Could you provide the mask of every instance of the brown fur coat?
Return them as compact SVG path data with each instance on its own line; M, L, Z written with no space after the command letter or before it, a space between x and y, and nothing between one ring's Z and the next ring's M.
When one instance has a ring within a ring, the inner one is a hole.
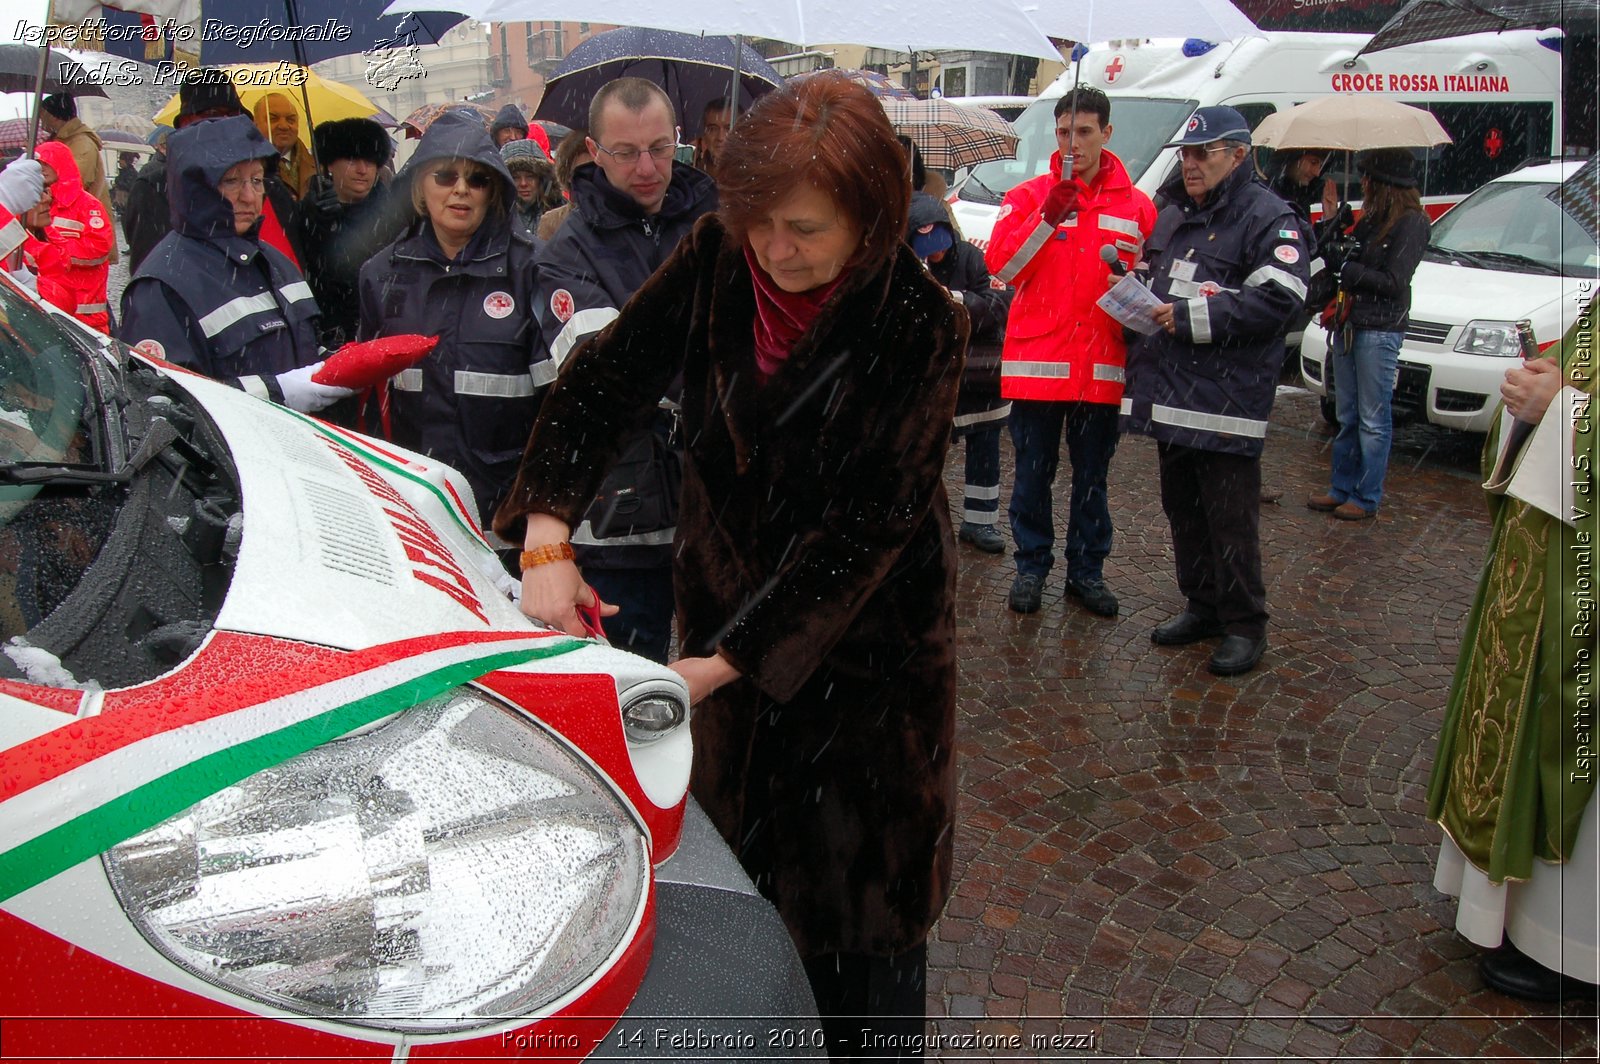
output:
M497 533L520 543L524 514L544 511L576 525L622 440L648 419L675 373L682 370L685 467L674 581L683 654L697 657L718 650L745 674L693 707L694 793L764 893L775 901L804 956L833 951L891 954L921 943L949 893L954 808L954 546L941 472L950 434L968 329L966 316L904 247L879 271L858 270L841 286L777 373L763 384L754 366L754 289L741 247L708 215L608 328L577 351L546 398L515 485L494 521Z

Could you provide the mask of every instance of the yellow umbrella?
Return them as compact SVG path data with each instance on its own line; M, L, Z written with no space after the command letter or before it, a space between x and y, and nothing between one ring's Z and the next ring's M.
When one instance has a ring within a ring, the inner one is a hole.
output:
M257 104L273 94L285 96L299 116L299 141L310 153L312 122L320 123L342 119L372 117L380 109L358 90L322 77L310 69L286 62L273 63L238 64L222 67L233 80L245 110L253 115ZM175 94L155 117L156 124L174 125L179 108L179 96ZM310 114L305 109L309 98Z

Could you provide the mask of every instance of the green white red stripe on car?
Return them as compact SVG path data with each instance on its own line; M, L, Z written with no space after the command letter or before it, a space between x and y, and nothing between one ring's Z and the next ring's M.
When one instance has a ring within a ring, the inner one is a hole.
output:
M492 671L574 651L592 644L552 632L478 632L426 636L349 652L262 636L216 631L183 670L148 684L105 693L95 716L63 719L61 726L0 752L0 901L9 898L165 820L201 800L253 774Z
M486 549L492 549L483 535L476 518L447 479L442 486L417 473L409 460L380 447L367 437L340 428L283 407L287 413L300 419L325 439L356 454L371 465L416 484L437 497L450 517L475 540Z

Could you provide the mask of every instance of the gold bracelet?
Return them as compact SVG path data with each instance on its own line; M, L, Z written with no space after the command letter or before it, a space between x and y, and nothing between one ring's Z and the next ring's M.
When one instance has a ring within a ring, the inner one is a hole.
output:
M543 564L560 561L575 561L575 553L569 542L558 542L558 543L542 545L536 548L521 552L519 561L520 569L524 571Z

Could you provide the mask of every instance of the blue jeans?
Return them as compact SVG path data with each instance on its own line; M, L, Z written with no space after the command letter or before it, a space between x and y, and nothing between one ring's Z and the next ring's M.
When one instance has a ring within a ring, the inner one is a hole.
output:
M1331 352L1339 429L1332 445L1330 495L1341 502L1352 502L1369 511L1376 511L1380 506L1393 434L1392 403L1399 349L1404 336L1401 331L1355 330L1351 354L1346 354L1341 336L1335 335Z
M1068 581L1089 585L1101 581L1103 563L1111 548L1113 531L1106 493L1107 472L1118 441L1117 405L1085 402L1015 400L1012 405L1010 428L1015 451L1015 476L1008 512L1016 549L1014 553L1018 573L1044 577L1052 565L1054 541L1052 486L1059 462L1061 439L1065 432L1072 477L1065 555Z

